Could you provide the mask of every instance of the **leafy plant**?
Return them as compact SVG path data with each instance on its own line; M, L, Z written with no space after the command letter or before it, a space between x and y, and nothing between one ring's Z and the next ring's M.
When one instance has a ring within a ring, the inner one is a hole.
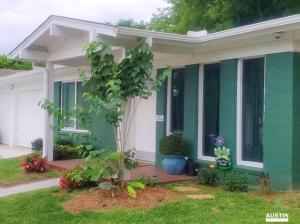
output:
M27 172L32 172L39 173L46 172L47 170L47 163L45 159L43 158L41 153L37 151L33 151L33 152L25 156L24 160L21 163L21 167Z
M232 171L226 177L224 183L224 189L228 191L237 192L247 192L249 187L249 181L248 174L245 173Z
M86 158L87 157L93 152L98 150L97 147L91 144L83 144L79 145L76 147L79 152L79 153L82 158Z
M137 190L141 189L144 190L145 188L145 184L144 184L140 182L130 182L128 183L126 188L128 193L130 197L135 198L137 197Z
M175 133L168 136L163 137L160 141L160 153L164 155L170 154L171 155L180 155L184 154L185 150L184 142L181 134L177 133Z
M145 186L154 187L157 185L158 181L156 176L152 176L143 174L141 175L136 178L136 181L143 183Z
M43 140L42 138L38 138L34 140L31 142L32 149L36 151L42 151L43 149Z
M271 179L269 173L267 173L261 172L257 180L260 187L260 191L264 194L268 194L271 193Z
M198 176L200 183L205 185L212 186L216 186L218 183L219 177L218 179L217 173L215 169L205 168L207 167L203 167L198 169L197 168L198 174Z
M55 142L57 145L70 146L74 147L75 145L73 141L69 139L65 138L57 138L55 141Z
M54 146L54 159L57 160L77 159L81 158L79 149L73 146L69 145L63 145L57 144L55 145Z

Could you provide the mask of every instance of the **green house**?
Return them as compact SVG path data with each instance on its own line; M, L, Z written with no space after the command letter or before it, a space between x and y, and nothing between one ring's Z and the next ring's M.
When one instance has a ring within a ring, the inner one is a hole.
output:
M136 149L138 159L154 163L159 167L162 157L159 153L158 144L161 138L174 132L183 134L184 139L188 142L189 156L204 166L215 162L213 146L211 136L219 135L224 137L226 146L230 148L233 169L249 173L254 180L261 171L269 173L275 190L284 191L300 189L300 152L298 148L300 137L300 14L282 18L213 33L204 31L192 32L182 35L119 27L88 21L57 16L51 16L9 54L11 58L47 63L47 67L31 71L39 76L25 75L21 78L15 77L22 85L27 86L26 76L34 85L31 89L42 89L42 96L54 102L56 107L61 109L64 116L75 104L83 104L81 95L83 91L79 82L78 67L89 70L87 61L82 52L83 47L89 42L97 40L106 40L112 44L116 60L121 60L127 49L136 45L138 40L143 39L149 44L154 55L153 77L169 65L173 68L172 77L167 80L159 92L155 92L148 100L142 100L137 110L127 147ZM40 132L34 134L28 131L27 138L42 137L45 143L43 152L49 160L53 160L53 140L56 135L74 135L79 143L85 141L86 133L92 130L96 135L95 139L89 140L100 147L115 148L112 129L102 118L95 117L89 128L81 127L75 117L55 134L48 127L56 121L44 115L39 122L43 125ZM1 78L0 85L12 85L10 80ZM21 87L17 86L13 89L8 87L5 94L9 94ZM0 106L8 97L2 97L0 92ZM32 113L24 115L23 118L36 116ZM0 133L6 130L0 125ZM6 116L12 116L10 112L5 112ZM14 145L19 144L12 141L8 144ZM13 135L18 136L20 132L16 131ZM28 103L28 107L35 105Z

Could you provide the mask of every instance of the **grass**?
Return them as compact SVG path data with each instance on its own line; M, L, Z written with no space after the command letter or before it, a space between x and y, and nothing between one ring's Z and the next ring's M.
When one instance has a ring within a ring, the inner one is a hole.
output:
M8 224L13 223L31 224L40 223L58 223L62 224L67 223L83 223L87 224L102 223L137 223L141 224L152 223L211 223L236 224L241 223L245 224L250 223L265 223L265 219L266 213L277 212L288 212L290 223L300 223L300 194L294 193L276 194L273 199L270 197L264 198L256 192L242 193L236 193L226 192L219 188L210 188L202 186L200 188L201 192L213 194L217 198L213 200L199 200L187 199L177 202L162 204L155 208L150 210L141 210L129 211L119 210L100 212L85 212L75 215L66 212L62 206L62 202L73 196L75 194L67 195L63 195L57 194L57 188L55 188L12 196L0 199L0 223L4 223ZM169 185L170 189L175 185Z
M4 187L16 185L22 183L32 182L40 180L49 178L58 177L62 174L52 169L48 170L48 172L44 173L28 173L24 172L20 165L22 159L23 158L19 157L18 158L6 159L0 160L0 187Z

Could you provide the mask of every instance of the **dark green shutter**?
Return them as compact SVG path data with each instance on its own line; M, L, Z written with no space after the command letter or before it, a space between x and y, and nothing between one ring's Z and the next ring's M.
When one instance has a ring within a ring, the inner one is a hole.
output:
M54 107L55 111L59 110L61 107L61 84L63 83L59 82L55 82L54 85ZM59 121L58 120L56 116L54 116L54 125L57 126Z

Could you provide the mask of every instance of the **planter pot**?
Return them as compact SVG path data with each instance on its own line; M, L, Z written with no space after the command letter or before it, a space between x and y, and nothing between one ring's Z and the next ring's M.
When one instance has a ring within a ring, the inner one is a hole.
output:
M167 174L176 175L182 174L186 165L186 163L185 156L181 155L165 155L162 161L162 167L163 169Z

